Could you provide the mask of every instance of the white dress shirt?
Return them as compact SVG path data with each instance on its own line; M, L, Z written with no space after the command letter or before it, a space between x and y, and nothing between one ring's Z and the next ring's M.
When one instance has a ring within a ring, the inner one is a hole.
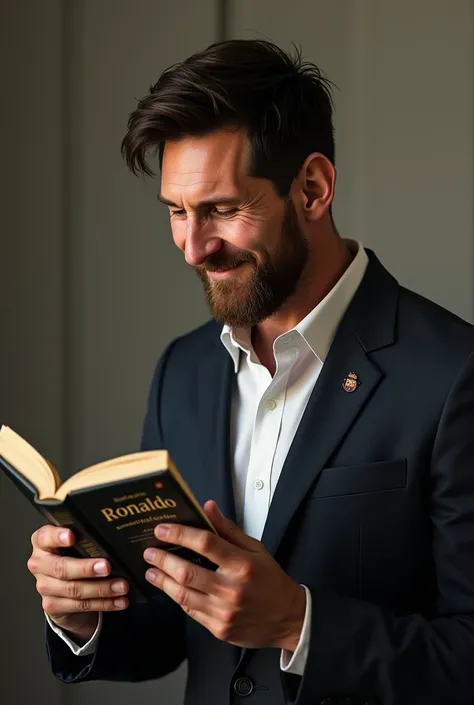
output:
M259 361L252 347L249 330L223 327L221 341L232 358L237 379L236 392L232 402L231 427L231 446L233 450L232 478L238 523L245 533L260 540L272 498L287 454L340 322L363 278L368 262L368 258L363 246L347 239L347 244L355 255L350 265L330 292L295 328L277 337L273 345L276 367L274 377ZM281 651L280 667L285 672L303 675L309 644L311 617L311 594L304 585L306 595L306 610L300 640L294 653ZM96 631L88 643L80 648L47 618L51 627L70 647L76 655L85 655L95 652L102 625L101 613Z

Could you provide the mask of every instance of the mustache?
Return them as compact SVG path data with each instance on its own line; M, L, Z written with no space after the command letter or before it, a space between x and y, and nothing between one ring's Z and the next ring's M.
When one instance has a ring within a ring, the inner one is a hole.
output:
M220 250L206 257L202 264L196 266L195 269L199 272L207 272L205 271L215 272L224 271L238 266L244 263L251 262L256 263L256 258L251 252L242 251L234 254L222 253Z

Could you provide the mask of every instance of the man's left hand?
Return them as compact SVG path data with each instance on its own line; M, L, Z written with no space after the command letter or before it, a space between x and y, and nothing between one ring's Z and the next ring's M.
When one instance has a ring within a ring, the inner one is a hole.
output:
M217 533L176 524L160 525L154 530L158 539L191 549L219 566L214 572L161 549L147 549L144 554L145 560L154 566L145 573L148 581L168 594L190 616L204 626L217 638L238 646L250 648L274 647L294 651L299 641L305 613L306 599L304 588L290 578L268 552L261 542L248 536L233 522L223 517L213 500L206 502L204 509ZM168 532L166 536L160 534L160 528L166 528Z

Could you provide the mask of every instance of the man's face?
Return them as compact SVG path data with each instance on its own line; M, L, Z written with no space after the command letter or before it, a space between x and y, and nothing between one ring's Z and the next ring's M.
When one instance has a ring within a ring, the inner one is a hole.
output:
M308 259L308 244L298 222L292 200L280 198L270 181L249 176L249 146L245 132L221 130L204 137L188 138L166 144L162 168L161 199L169 205L172 233L175 244L184 252L187 263L194 267L201 280L212 315L218 322L237 327L251 327L274 314L294 292Z

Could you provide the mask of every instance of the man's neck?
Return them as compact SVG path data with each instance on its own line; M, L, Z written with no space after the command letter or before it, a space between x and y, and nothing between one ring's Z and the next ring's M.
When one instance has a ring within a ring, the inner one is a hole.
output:
M325 297L333 288L350 265L354 256L342 239L338 239L337 244L324 260L320 257L316 263L310 259L301 279L301 285L279 312L252 328L251 337L253 348L261 364L267 368L272 376L275 374L276 366L273 351L273 344L277 337L292 329L310 313Z

